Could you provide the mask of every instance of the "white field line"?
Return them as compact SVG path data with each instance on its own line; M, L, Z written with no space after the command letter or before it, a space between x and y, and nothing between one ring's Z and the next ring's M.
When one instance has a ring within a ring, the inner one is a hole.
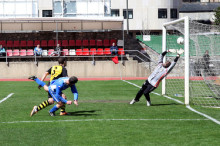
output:
M95 121L200 121L209 120L207 119L85 119L79 120L75 119L77 120L55 120L39 121L20 121L4 122L0 122L0 124L9 124L24 123L48 123L63 122L80 122Z
M1 103L11 97L14 93L10 93L9 95L1 100L0 99L0 103Z
M195 109L192 108L188 105L186 105L187 108L192 111L210 120L214 122L219 125L220 125L220 121L217 120L208 115L205 114L195 110ZM165 95L164 97L168 98L169 99L177 102L181 104L185 104L184 103L178 100ZM141 88L141 87L135 84L125 80L123 80L121 81L127 82L127 83L135 86L139 88ZM153 92L152 93L160 96L162 95L154 92Z

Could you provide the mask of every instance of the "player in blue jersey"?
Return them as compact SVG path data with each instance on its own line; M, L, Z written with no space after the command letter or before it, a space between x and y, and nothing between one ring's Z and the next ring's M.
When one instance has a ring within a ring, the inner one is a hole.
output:
M77 107L78 105L78 93L75 85L78 81L78 78L74 76L70 77L63 77L52 81L49 87L42 81L36 77L34 76L32 76L28 78L32 80L33 80L39 85L43 87L45 91L50 92L48 93L52 96L53 100L57 102L57 103L49 112L49 113L51 116L55 116L55 112L61 107L65 104L72 104L72 101L68 101L62 97L62 91L70 87L72 92L74 96L74 103ZM30 115L32 116L38 112L37 107L38 106L34 106L32 111Z
M129 103L131 104L135 104L133 103L138 102L142 95L144 94L147 101L147 106L150 106L151 104L150 96L149 93L151 92L159 86L159 84L162 80L165 77L169 74L176 64L180 56L184 51L185 50L181 49L177 51L177 55L173 62L165 61L167 62L163 63L163 59L165 55L169 52L175 53L174 52L176 51L172 49L169 50L165 51L160 55L157 67L155 69L148 78L142 86L142 87L138 92L136 95L136 97Z

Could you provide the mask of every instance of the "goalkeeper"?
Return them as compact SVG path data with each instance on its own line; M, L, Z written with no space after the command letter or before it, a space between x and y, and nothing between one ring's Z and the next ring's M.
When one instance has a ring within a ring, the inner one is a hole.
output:
M176 53L176 50L172 49L165 51L159 56L159 58L158 65L145 82L142 86L142 87L138 92L136 96L130 103L131 104L135 104L133 103L138 102L142 95L144 94L147 101L147 106L150 106L151 104L150 95L148 94L158 87L161 80L169 74L176 64L180 56L184 51L185 50L181 49L177 51L177 55L173 62L165 61L167 62L163 63L163 59L165 55L169 52L174 53Z

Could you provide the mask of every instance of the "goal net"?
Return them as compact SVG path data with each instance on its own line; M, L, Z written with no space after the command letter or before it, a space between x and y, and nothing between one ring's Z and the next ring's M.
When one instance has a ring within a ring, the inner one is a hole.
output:
M220 47L220 27L218 26L202 24L194 21L189 20L188 16L178 20L164 24L163 31L163 50L168 49L177 49L184 48L185 52L181 57L173 71L173 73L163 81L163 87L162 91L164 95L165 94L172 96L185 97L185 104L190 104L206 106L211 107L220 107ZM178 44L176 40L180 37L184 37L184 44ZM169 56L165 59L168 59L173 56Z

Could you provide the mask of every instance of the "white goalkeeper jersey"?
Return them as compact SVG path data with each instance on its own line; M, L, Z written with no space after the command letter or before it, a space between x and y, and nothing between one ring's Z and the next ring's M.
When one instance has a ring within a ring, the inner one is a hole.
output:
M166 77L176 64L177 63L173 61L169 67L167 68L165 68L162 66L163 62L163 57L165 57L161 54L159 58L158 65L152 73L148 78L148 81L152 86L157 87L159 86L159 84L164 77Z

